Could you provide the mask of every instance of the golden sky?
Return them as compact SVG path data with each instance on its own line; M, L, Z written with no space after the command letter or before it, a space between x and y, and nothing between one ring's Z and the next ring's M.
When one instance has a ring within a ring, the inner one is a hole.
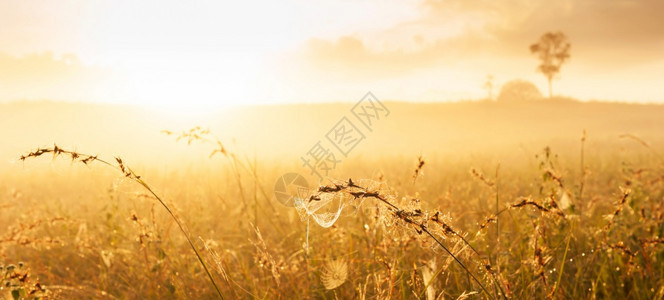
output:
M533 82L543 91L547 90L545 78L536 72L537 59L527 49L545 31L564 31L572 42L571 57L554 84L554 93L586 100L592 99L664 103L664 0L632 1L605 0L571 1L518 0L496 1L431 0L419 1L350 0L316 1L293 0L275 1L199 1L187 4L177 1L67 1L3 0L0 6L0 101L28 99L130 103L162 108L209 108L240 104L339 101L355 101L369 90L382 99L417 101L441 101L482 98L487 93L481 88L487 75L493 75L497 86L519 77Z

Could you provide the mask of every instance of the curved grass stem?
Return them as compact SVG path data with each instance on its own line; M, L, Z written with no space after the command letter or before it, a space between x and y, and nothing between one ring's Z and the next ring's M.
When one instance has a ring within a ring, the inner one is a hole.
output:
M209 269L204 261L202 256L194 244L188 231L180 220L162 198L158 196L146 182L130 168L118 157L115 158L117 164L113 164L108 161L101 159L96 155L92 155L80 153L73 151L66 150L54 145L53 148L40 148L25 155L20 156L19 160L23 161L27 158L39 157L47 153L52 153L54 158L60 155L69 155L73 161L78 161L87 164L91 162L96 161L111 167L122 172L124 176L138 183L155 197L162 207L164 207L168 213L176 223L181 231L184 235L189 245L192 249L218 295L220 299L224 298Z
M471 276L473 280L477 283L490 299L495 299L488 291L486 288L470 270L439 240L425 227L421 225L421 230L428 235L445 251L463 268L465 272Z

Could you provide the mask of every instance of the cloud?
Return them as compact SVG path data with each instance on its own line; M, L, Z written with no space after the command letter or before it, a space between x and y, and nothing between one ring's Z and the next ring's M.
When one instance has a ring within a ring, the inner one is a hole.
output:
M4 53L0 53L0 100L35 99L91 100L96 101L109 98L114 94L114 89L109 85L113 79L113 73L108 69L83 64L75 54L65 54L57 56L50 52L31 54L19 57L9 55Z
M309 39L304 55L309 63L313 66L326 71L346 73L355 77L369 76L378 77L387 77L403 75L425 69L446 64L456 64L460 58L468 58L472 55L479 55L488 53L492 47L496 48L495 42L471 33L451 38L442 39L426 42L418 35L411 36L413 42L419 44L417 48L413 50L401 49L373 49L360 38L352 36L344 36L335 41L331 41L319 39ZM487 45L478 50L478 45Z
M526 43L546 31L561 30L569 36L573 46L572 55L576 52L577 56L583 58L583 62L602 68L618 68L630 65L647 63L662 60L664 51L664 2L648 0L642 1L607 1L592 0L579 2L563 1L541 1L527 9L528 13L521 18L513 20L510 26L501 26L500 22L487 23L487 32L508 44L516 45ZM509 14L504 17L509 19Z
M303 54L309 64L317 69L349 75L387 77L405 75L421 69L454 65L464 61L470 64L486 64L505 65L507 61L533 59L527 47L546 31L564 31L572 43L572 61L588 69L597 71L616 70L664 60L664 2L656 0L634 1L625 0L605 1L598 0L580 1L531 1L519 0L497 1L429 0L421 3L422 14L419 19L389 28L370 36L355 35L343 36L335 40L310 39Z

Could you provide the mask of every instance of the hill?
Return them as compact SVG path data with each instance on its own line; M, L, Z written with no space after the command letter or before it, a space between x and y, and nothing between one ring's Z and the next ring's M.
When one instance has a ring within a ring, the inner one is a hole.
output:
M185 145L174 143L173 138L160 134L162 130L180 131L196 126L210 128L220 139L241 152L264 158L286 158L296 160L326 135L341 118L346 116L366 133L366 138L353 150L352 157L367 154L372 156L465 153L512 152L518 149L559 145L561 149L577 143L585 129L590 141L612 147L622 134L630 134L649 142L655 147L662 147L664 140L664 105L655 105L591 102L552 102L542 101L529 103L493 103L483 102L425 103L384 102L391 114L373 124L372 132L363 128L351 113L352 103L257 106L238 107L212 114L185 119L179 119L167 114L129 106L43 102L0 103L0 161L5 164L29 149L54 143L92 153L115 154L137 161L158 162L193 151Z

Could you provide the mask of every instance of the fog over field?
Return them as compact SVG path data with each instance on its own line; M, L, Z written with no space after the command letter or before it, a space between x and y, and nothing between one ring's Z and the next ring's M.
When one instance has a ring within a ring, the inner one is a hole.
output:
M418 0L225 1L76 1L2 0L0 8L0 299L534 299L664 299L664 3L660 0L581 1L509 0L492 1Z

